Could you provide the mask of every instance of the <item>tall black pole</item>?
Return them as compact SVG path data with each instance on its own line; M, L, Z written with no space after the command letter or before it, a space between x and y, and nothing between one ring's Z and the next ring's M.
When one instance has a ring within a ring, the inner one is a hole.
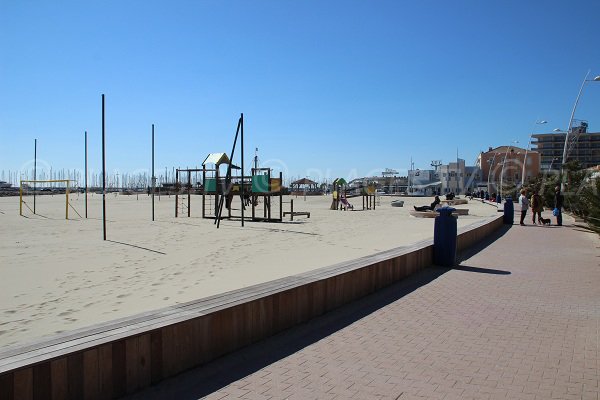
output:
M155 205L154 201L155 201L154 197L155 189L155 178L154 165L155 167L154 158L154 124L152 124L152 179L152 221L156 220L155 219Z
M106 196L106 182L105 159L105 96L106 95L102 94L102 174L103 196L103 240L106 240L106 205L105 200Z
M242 205L241 210L241 226L244 227L244 211L245 207L244 202L244 193L245 195L244 188L244 131L243 116L243 112L240 117L241 123L241 178L242 176L241 183L241 201ZM231 159L230 162L234 162Z
M33 212L35 215L36 211L36 177L37 157L37 139L34 139L34 171L33 178L34 182L33 199L33 208L34 206Z
M86 130L84 134L85 138L85 175L84 179L85 189L85 217L87 220L88 216L88 164L87 143L87 132Z
M219 229L222 212L224 202L225 198L229 195L231 189L230 186L231 182L232 162L234 155L238 137L239 136L242 120L240 117L237 125L236 132L232 149L231 154L229 158L229 162L225 179L225 187L224 194L219 197L217 209L217 218L215 219L215 223Z

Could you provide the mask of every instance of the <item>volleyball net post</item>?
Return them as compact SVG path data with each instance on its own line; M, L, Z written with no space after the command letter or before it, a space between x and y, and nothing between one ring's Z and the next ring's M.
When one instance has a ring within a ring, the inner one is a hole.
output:
M34 195L37 188L37 184L44 183L53 184L57 183L61 183L65 184L65 219L69 220L69 210L70 202L69 204L70 182L73 180L20 180L19 189L19 204L20 202L19 211L21 216L23 216L23 207L24 203L27 207L27 203L23 200L24 194L24 188L29 188L29 184L34 184L33 191L34 189ZM31 211L35 214L34 210Z

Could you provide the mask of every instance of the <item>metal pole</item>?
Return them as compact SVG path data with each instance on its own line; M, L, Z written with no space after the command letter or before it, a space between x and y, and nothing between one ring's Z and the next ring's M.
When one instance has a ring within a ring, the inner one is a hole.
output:
M34 174L33 178L34 182L33 181L34 186L33 195L33 204L34 210L33 208L33 213L36 214L36 177L37 157L37 139L34 139Z
M569 136L572 126L573 120L578 103L584 87L589 75L591 71L589 69L582 83L574 105L570 118L565 137L565 141L563 150L561 170L561 192L564 192L565 188L564 165L566 162L568 146L568 142Z
M524 185L524 182L526 170L526 166L527 156L531 145L532 137L533 133L534 135L536 125L546 124L548 122L544 120L540 121L536 120L529 139L528 145L525 152L523 164L522 169L522 178L521 187L525 186Z
M241 123L241 178L242 176L241 183L241 201L242 205L241 210L241 226L244 227L244 212L245 208L244 201L244 131L243 114L242 112L240 117ZM233 160L230 161L233 162Z
M156 181L154 167L155 166L154 149L154 124L152 124L152 179L152 221L156 220L155 219L155 179Z
M88 216L88 165L87 144L87 131L85 131L85 179L84 177L85 185L85 217L87 220Z
M69 185L70 181L68 179L66 182L66 203L65 207L66 211L66 220L68 220L69 202Z
M488 175L487 184L487 189L488 195L491 191L490 184L490 175L492 171L493 163L495 159L497 153L494 153L494 157L490 160L488 158L487 162L489 163Z
M103 196L103 240L106 240L106 205L105 201L106 197L106 182L105 159L105 95L103 94L101 95L102 103L102 180L103 192L102 190Z
M504 198L503 191L503 172L506 165L506 161L508 153L513 146L512 145L512 144L508 146L508 147L505 154L501 171L500 184L500 194L501 198ZM519 143L516 140L511 143Z
M238 121L238 123L230 157L229 159L230 161L227 169L227 173L225 179L225 194L222 194L219 199L217 217L215 220L218 229L219 228L222 211L224 200L224 196L229 194L231 178L232 162L238 137L240 131L240 127L242 122L241 117Z

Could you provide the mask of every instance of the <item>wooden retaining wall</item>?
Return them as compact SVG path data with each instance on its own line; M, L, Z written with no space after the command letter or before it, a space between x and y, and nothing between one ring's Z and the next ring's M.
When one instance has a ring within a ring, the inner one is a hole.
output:
M121 397L279 332L306 321L396 282L432 263L433 243L429 240L406 247L394 249L351 261L155 311L113 321L81 329L29 344L0 350L0 400L67 399L107 399ZM457 245L459 251L469 247L502 226L502 216L494 218L460 229Z

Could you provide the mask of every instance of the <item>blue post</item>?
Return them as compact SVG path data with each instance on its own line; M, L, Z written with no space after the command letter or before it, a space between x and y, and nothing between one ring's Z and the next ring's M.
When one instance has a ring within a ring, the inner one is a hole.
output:
M435 218L434 231L434 249L433 260L434 264L441 266L450 267L454 266L456 262L457 230L457 219L452 214L456 209L449 207L442 207L437 209L440 215Z
M496 198L496 202L499 204L501 204L501 202L502 198L500 194L498 194Z
M503 220L504 224L507 224L512 225L514 222L514 205L511 196L507 196L505 199L504 208Z

